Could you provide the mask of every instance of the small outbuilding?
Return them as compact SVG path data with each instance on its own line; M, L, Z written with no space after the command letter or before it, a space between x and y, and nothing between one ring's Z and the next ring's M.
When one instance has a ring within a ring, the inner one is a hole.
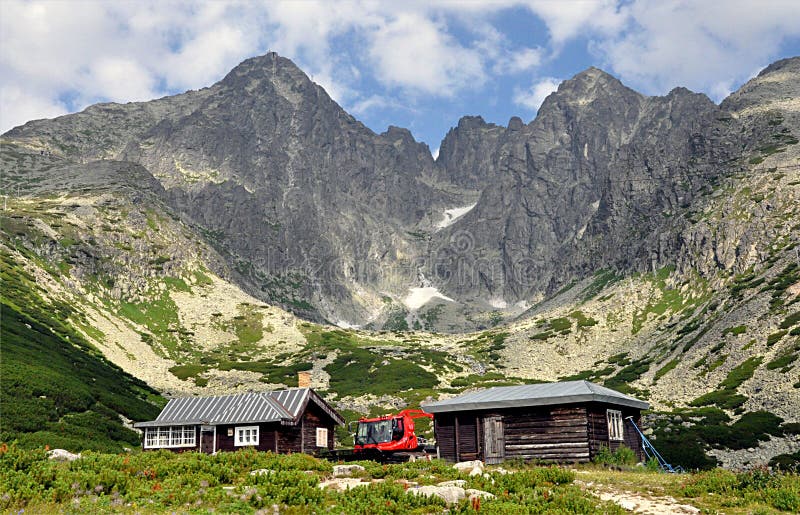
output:
M219 451L230 451L246 447L278 453L300 453L315 454L324 449L332 449L334 445L334 426L344 424L344 419L316 393L311 388L294 388L286 390L205 397L172 398L154 421L142 422L133 425L143 431L142 444L144 450L166 449L178 452L193 451L212 453Z
M640 459L644 459L640 435L630 422L640 423L640 411L650 408L648 403L605 387L586 381L565 382L490 388L423 405L424 411L434 414L434 431L441 458L451 461L482 460L488 463L499 463L507 459L516 458L557 462L588 462L605 446L614 450L624 445L635 451Z

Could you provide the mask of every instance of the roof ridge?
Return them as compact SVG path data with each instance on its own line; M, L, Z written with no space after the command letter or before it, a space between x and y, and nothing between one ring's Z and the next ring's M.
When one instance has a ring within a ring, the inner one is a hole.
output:
M285 405L272 395L276 391L269 391L267 392L261 392L260 396L264 398L266 402L275 407L278 411L282 411L287 417L285 418L293 418L294 416L290 413L288 409Z

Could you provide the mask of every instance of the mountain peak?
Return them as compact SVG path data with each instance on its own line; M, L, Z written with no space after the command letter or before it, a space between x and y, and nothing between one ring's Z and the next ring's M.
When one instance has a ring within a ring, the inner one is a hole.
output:
M298 66L294 62L287 58L281 56L275 52L268 52L268 53L246 59L233 68L230 73L237 73L239 74L262 70L297 70L302 72Z
M751 79L738 90L725 99L720 106L724 109L740 112L751 111L750 108L756 108L753 112L774 109L787 109L794 112L796 108L793 100L800 96L800 57L793 57L774 62L765 68L755 77Z
M273 81L279 77L284 81L300 84L312 84L310 78L292 61L273 52L269 52L263 55L250 58L243 61L234 68L220 82L227 85L239 85L248 86L255 80L263 78Z
M628 88L618 78L603 70L593 66L577 74L562 84L584 84L588 86L600 87L607 88L611 91L622 89L633 91Z
M776 72L785 72L798 73L800 70L800 56L796 56L779 60L767 66L759 73L757 77L763 77Z
M563 104L574 105L585 105L601 98L630 103L638 102L643 96L621 83L618 79L606 72L596 67L590 67L571 78L562 82L555 93L547 97L539 110L540 113L545 112L553 105Z

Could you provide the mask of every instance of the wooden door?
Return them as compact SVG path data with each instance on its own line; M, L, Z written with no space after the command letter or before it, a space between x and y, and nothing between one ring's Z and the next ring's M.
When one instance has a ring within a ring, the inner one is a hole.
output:
M211 429L203 428L201 432L200 443L200 452L211 454L215 451L214 439L215 435L215 432L212 427Z
M485 417L483 426L484 432L484 459L486 464L494 464L502 462L505 454L504 441L504 429L502 417L498 416Z

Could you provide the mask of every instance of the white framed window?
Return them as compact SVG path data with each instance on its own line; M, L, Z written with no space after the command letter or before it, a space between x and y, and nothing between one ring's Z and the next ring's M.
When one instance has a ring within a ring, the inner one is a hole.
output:
M622 414L620 410L607 410L607 414L608 430L609 440L624 440L624 430Z
M196 445L196 430L195 426L166 426L162 427L145 428L144 448L161 448L184 447L192 447Z
M259 442L259 426L240 426L235 428L235 437L234 446L256 446Z
M316 427L316 447L328 447L328 428Z

